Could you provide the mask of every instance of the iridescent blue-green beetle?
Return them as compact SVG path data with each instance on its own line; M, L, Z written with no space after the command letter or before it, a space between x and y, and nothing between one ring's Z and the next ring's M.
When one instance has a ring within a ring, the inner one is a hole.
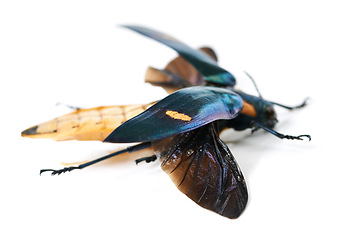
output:
M171 94L160 101L145 105L115 106L86 109L78 109L74 112L69 114L30 128L22 132L22 136L31 137L47 137L59 140L75 139L80 140L100 140L113 143L141 143L86 163L76 166L67 167L59 170L43 169L40 173L50 171L54 175L77 169L81 169L114 156L127 152L133 152L146 148L152 148L155 154L136 160L137 164L142 161L150 162L159 159L163 170L168 174L179 190L201 206L229 218L238 218L243 211L248 199L248 195L245 180L229 149L219 137L219 133L226 128L232 128L236 130L242 130L250 128L254 131L258 129L262 129L282 139L290 139L301 140L305 138L311 139L309 135L290 136L279 133L273 130L277 121L274 105L290 109L300 108L306 105L306 100L300 106L290 107L263 99L261 95L253 96L233 88L236 82L234 76L216 63L216 55L211 49L207 48L196 50L170 36L145 27L127 25L123 26L157 41L175 50L180 56L175 59L163 70L149 68L146 75L146 81L154 85L161 86Z

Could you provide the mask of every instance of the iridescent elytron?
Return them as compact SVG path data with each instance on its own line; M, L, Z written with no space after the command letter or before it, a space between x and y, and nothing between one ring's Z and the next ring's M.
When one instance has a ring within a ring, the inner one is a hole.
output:
M209 48L193 49L172 37L151 29L137 26L123 26L162 43L178 52L179 56L169 63L164 70L149 67L146 73L145 80L153 85L163 87L170 95L159 101L143 105L136 105L101 107L89 109L79 109L69 114L30 128L22 132L22 136L37 138L51 138L57 140L96 140L115 143L141 143L86 163L57 170L49 169L43 169L40 173L50 171L54 175L77 169L81 169L114 156L127 152L132 152L146 148L152 149L153 155L136 160L136 164L143 161L150 162L159 159L163 170L168 174L179 190L201 206L229 218L237 218L243 211L247 203L248 195L244 178L230 151L226 145L219 137L219 133L226 128L232 128L236 130L242 130L250 128L254 131L258 129L263 129L279 138L302 140L302 138L311 139L309 135L290 136L279 133L273 130L277 121L274 105L290 109L299 108L305 106L305 102L298 106L290 107L263 99L260 94L256 96L250 95L233 88L236 82L232 74L217 65L215 52Z

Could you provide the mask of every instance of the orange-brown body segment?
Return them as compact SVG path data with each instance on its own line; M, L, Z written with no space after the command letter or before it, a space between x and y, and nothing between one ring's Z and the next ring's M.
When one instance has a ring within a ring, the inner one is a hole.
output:
M243 102L243 108L241 112L241 113L252 117L256 117L257 113L253 105L244 101Z

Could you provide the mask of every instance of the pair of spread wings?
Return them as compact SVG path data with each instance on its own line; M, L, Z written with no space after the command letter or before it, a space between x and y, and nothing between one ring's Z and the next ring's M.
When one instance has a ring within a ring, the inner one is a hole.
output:
M123 123L106 138L105 142L123 143L152 141L162 139L177 134L183 133L203 126L214 121L222 119L233 119L240 113L243 108L243 102L241 97L233 91L223 88L227 86L232 86L236 83L233 75L217 65L216 61L211 57L202 51L197 51L172 37L163 33L143 27L137 26L124 26L130 29L162 43L178 52L180 56L188 62L204 77L206 82L221 87L199 86L189 87L181 89L171 94L140 114Z
M151 142L156 155L162 162L161 167L170 177L180 190L199 205L229 218L237 218L245 208L248 196L244 178L229 149L219 138L216 122L218 120L235 118L243 108L242 98L237 94L223 87L231 87L236 84L233 75L217 65L214 53L208 49L201 51L195 50L170 36L147 28L136 26L124 26L170 47L179 53L180 57L176 59L163 71L150 68L147 75L148 82L168 88L183 88L174 92L158 102L139 106L119 106L88 109L81 109L67 115L25 130L21 135L33 137L49 137L58 140L76 139L81 140L103 140L105 134L111 133L103 141L117 143L144 142ZM176 64L183 65L188 72L182 73L177 71ZM193 86L206 84L218 86ZM157 79L157 76L165 76L165 79ZM99 131L102 135L95 135Z

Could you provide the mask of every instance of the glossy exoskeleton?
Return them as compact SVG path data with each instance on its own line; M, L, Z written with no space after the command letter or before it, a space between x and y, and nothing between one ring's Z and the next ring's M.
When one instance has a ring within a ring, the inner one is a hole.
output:
M180 56L168 64L164 70L149 67L146 74L145 80L153 85L163 87L170 95L159 101L143 105L136 105L101 107L89 109L79 109L69 114L30 128L22 132L22 136L33 137L46 137L58 140L100 140L113 143L141 143L86 163L76 166L67 167L59 170L43 169L40 173L50 171L54 175L77 169L81 169L119 154L135 151L146 148L151 148L155 154L136 160L137 163L144 161L149 162L159 159L163 170L167 173L179 190L201 206L229 218L237 218L244 211L248 198L245 180L228 147L219 137L219 133L226 128L232 128L236 130L242 130L250 128L254 130L263 129L279 138L302 140L304 138L310 139L309 135L290 136L279 133L273 130L277 121L274 105L290 109L303 107L306 103L293 107L287 106L263 99L261 95L253 96L233 88L236 82L233 75L218 65L215 53L209 48L193 49L172 37L148 28L137 26L123 26L157 41L175 50Z

